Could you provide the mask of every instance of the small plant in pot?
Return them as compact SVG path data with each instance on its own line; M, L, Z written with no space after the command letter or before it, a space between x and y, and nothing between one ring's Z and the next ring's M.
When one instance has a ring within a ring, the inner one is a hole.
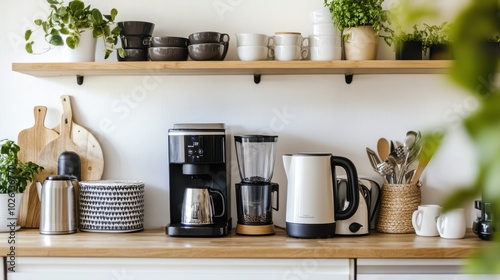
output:
M5 139L0 141L0 231L12 230L15 225L11 219L16 218L19 211L19 205L22 198L22 194L29 183L35 181L38 173L44 168L32 162L23 162L19 160L18 155L20 147L11 140Z
M114 51L120 34L120 30L119 26L113 27L118 11L112 8L109 15L103 15L98 9L87 6L80 0L74 0L65 5L63 1L53 0L46 0L50 6L50 12L46 19L36 19L34 22L38 28L34 30L29 29L25 31L25 37L26 43L25 48L28 53L32 54L34 42L31 38L35 31L40 30L44 31L44 37L46 42L53 46L65 46L74 51L78 46L90 41L90 53L89 57L93 60L92 51L95 57L95 39L103 37L105 51L104 58L108 58L110 54ZM121 57L124 57L124 50L118 47L118 52Z
M438 25L432 25L424 24L427 37L424 43L426 49L429 49L429 59L434 60L447 60L452 59L451 46L451 41L449 37L449 31L450 27L447 22L443 22L442 24Z
M396 31L391 31L391 36L387 38L386 42L394 47L396 60L422 60L422 53L426 51L426 46L425 41L428 33L424 30L419 29L418 25L416 23L413 27L413 32L409 33L401 30L400 28Z
M372 60L376 59L378 44L378 34L382 31L387 31L388 27L384 26L388 21L388 16L387 11L383 10L382 5L383 0L324 0L324 5L329 8L331 13L334 24L342 33L344 52L346 60Z

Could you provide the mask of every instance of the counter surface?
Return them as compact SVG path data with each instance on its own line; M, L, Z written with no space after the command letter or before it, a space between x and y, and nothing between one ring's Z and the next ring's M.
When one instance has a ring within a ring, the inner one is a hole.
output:
M487 245L488 242L481 240L469 231L464 239L443 239L439 237L423 237L412 234L385 234L373 232L365 236L336 237L325 239L299 239L288 237L283 229L277 229L277 234L270 236L244 236L236 235L233 229L228 237L207 238L191 237L187 238L171 237L166 235L163 227L156 227L133 233L97 233L79 232L75 234L63 235L40 235L37 229L21 229L13 235L6 233L0 233L0 256L6 256L10 251L9 237L15 240L15 257L119 257L142 258L465 258L470 256L476 248Z

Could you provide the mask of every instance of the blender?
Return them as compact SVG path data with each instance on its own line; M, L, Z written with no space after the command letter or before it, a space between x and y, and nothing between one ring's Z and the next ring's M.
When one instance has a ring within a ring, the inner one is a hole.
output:
M256 135L243 135L235 137L236 154L239 168L239 173L242 181L236 185L237 222L236 233L243 235L271 235L275 233L275 230L272 219L272 210L279 210L279 185L271 182L273 172L276 149L276 144L278 136ZM275 202L276 206L273 206L273 198L272 193L276 193Z

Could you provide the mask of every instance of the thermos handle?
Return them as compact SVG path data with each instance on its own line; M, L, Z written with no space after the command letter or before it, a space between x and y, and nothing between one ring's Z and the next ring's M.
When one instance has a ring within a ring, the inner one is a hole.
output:
M215 215L215 212L214 214L215 219L216 218L222 217L225 213L225 209L224 196L219 190L213 189L208 189L210 193L216 193L220 195L222 201L221 206L222 204L222 213L218 215ZM214 205L213 200L211 195L210 198L212 201L212 207L214 207ZM213 211L214 213L215 211L216 210L212 209Z
M346 196L348 202L349 200L349 205L345 210L341 210L335 209L335 220L343 220L348 219L354 215L357 210L359 203L358 177L356 169L353 163L348 159L343 157L335 156L331 156L332 179L333 185L334 191L335 189L336 180L335 175L335 167L338 166L343 168L346 172L347 177Z
M271 208L277 211L279 210L279 185L275 183L272 183L271 188L271 192L276 192L276 207L273 207Z

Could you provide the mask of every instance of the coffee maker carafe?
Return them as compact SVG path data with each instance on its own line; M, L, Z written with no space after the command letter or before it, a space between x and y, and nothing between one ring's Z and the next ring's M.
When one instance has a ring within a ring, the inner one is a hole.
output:
M173 236L199 236L214 237L227 235L231 228L229 179L230 175L229 158L230 154L228 142L229 138L226 134L226 130L223 124L175 124L173 129L169 130L168 136L169 142L169 180L170 224L166 226L166 234Z
M277 136L257 135L244 135L235 137L236 152L240 176L242 181L236 184L237 223L236 230L236 234L247 235L270 235L275 233L275 230L272 219L272 210L279 210L279 185L271 182L273 173L276 148ZM276 206L273 206L272 192L276 194Z

